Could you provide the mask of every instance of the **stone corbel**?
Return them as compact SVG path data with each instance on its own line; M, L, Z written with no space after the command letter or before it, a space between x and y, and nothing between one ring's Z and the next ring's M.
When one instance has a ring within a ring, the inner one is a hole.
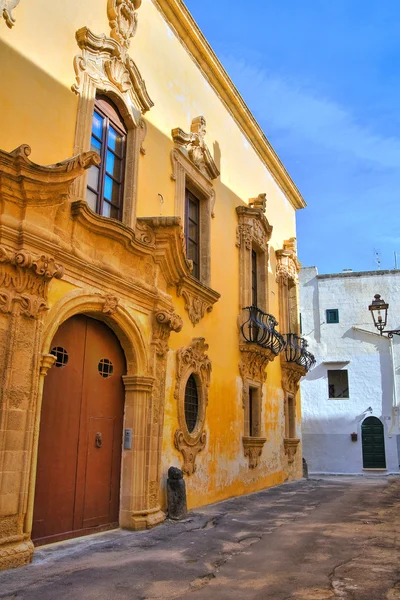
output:
M8 27L11 28L13 27L16 21L11 11L14 10L18 4L19 4L20 0L0 0L0 13L3 17Z
M295 363L287 363L285 362L281 364L282 380L282 387L284 391L292 395L296 395L299 389L300 381L301 377L305 376L307 372L305 368Z
M258 460L261 456L263 447L266 441L266 438L247 436L242 438L244 450L244 455L248 458L249 462L249 468L252 469L256 468L258 464Z
M285 454L287 455L288 459L288 463L291 464L294 462L294 457L295 457L300 440L296 438L285 438L284 441L284 446Z
M241 360L239 366L240 373L244 382L247 379L260 382L261 383L265 381L267 376L265 368L269 362L273 360L275 356L271 350L259 346L255 344L254 345L248 344L241 344L239 348L241 352Z

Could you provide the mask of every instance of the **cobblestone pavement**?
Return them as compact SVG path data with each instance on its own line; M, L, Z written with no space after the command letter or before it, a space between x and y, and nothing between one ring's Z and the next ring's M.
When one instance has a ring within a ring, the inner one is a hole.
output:
M10 600L151 600L155 599L226 600L321 600L339 598L349 600L400 600L400 478L334 477L299 481L206 507L190 514L187 520L177 523L168 521L154 530L142 532L115 531L41 548L36 551L33 563L29 566L0 574L0 598Z

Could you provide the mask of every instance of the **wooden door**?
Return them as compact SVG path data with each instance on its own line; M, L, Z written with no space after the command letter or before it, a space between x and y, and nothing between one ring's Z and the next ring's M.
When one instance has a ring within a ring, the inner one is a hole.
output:
M363 468L386 468L384 436L383 424L377 417L367 417L362 424L362 441L363 463Z
M122 376L125 372L125 358L118 340L114 334L105 324L79 314L61 325L52 343L52 353L56 354L57 360L45 379L41 417L32 538L37 545L113 527L118 525L119 497L124 395Z

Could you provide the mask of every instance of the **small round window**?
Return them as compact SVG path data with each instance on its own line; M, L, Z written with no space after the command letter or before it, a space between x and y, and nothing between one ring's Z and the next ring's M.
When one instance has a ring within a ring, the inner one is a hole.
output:
M113 373L113 364L109 359L105 358L100 360L98 364L98 369L99 373L103 378L107 378L111 376Z
M186 385L185 394L185 417L186 423L189 433L193 433L197 423L198 418L199 406L198 391L196 381L193 373L189 378Z
M68 353L63 347L55 347L51 350L51 354L55 356L56 358L55 366L59 368L66 366L67 363L69 358Z

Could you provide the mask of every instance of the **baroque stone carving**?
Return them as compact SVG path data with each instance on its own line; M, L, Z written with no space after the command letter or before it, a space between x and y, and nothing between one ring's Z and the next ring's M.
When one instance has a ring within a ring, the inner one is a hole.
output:
M276 273L276 279L278 283L286 283L290 280L297 285L298 281L298 274L302 264L298 261L297 254L296 238L293 237L288 240L284 241L283 249L276 251L277 264Z
M177 292L178 296L183 296L185 303L185 308L188 312L191 321L195 326L203 318L205 314L211 312L213 308L213 304L220 298L220 294L209 288L191 277L186 279L178 285Z
M20 0L0 0L0 10L3 17L8 27L11 28L13 27L16 21L11 11L19 4Z
M291 464L295 461L294 460L300 440L296 438L285 438L284 441L284 447L285 453L288 457L288 463Z
M266 380L267 375L265 369L268 363L273 360L274 356L271 350L257 346L251 347L250 345L240 344L241 358L239 366L240 373L243 380L249 379L254 381L263 382Z
M182 330L183 324L181 317L171 310L159 310L154 314L153 327L153 342L156 347L156 352L158 356L165 357L168 351L168 342L170 334L173 331L178 333Z
M207 354L208 346L203 338L194 338L190 345L177 350L177 365L175 391L174 395L178 402L178 419L180 427L175 433L174 439L175 447L182 453L184 461L182 471L188 475L192 475L196 470L196 456L205 447L207 438L204 429L206 410L212 367L211 362ZM197 384L199 405L197 422L193 431L189 432L186 422L185 413L185 390L187 381L190 375L194 376Z
M113 315L117 311L119 303L119 298L113 295L106 295L104 299L103 312L104 314Z
M254 437L250 436L242 437L242 441L244 449L244 455L248 458L249 464L249 468L252 469L256 468L258 464L258 460L261 456L263 447L266 441L266 438Z
M53 277L60 279L64 271L63 267L52 258L45 255L39 255L23 250L14 251L0 245L0 312L7 313L15 312L28 317L37 318L47 309L47 297L48 283Z
M288 363L284 362L281 364L282 380L282 387L284 391L295 396L299 389L300 381L301 377L305 376L307 373L306 369L303 367L294 363Z
M270 226L264 214L266 203L265 194L261 194L257 199L250 200L249 206L238 206L236 210L239 222L237 229L237 239L236 244L239 248L243 245L249 251L252 247L253 240L257 244L262 251L268 253L268 245L272 232L272 226ZM263 200L259 200L261 196Z
M135 34L138 20L136 10L141 6L142 0L108 0L107 11L111 31L110 36L126 48L129 48L130 40Z
M76 83L72 86L72 90L79 95L87 93L84 86L92 84L94 91L98 88L107 91L113 91L122 96L127 107L134 106L139 113L143 113L147 111L154 105L148 94L145 83L136 65L126 52L126 48L118 40L102 35L98 36L90 31L86 26L76 31L76 40L83 54L75 56L74 65L76 77ZM122 0L119 4L119 9L127 5L127 1ZM132 114L131 118L138 124L139 118ZM120 33L114 28L114 35L118 37ZM112 4L118 3L118 0L110 0Z
M203 174L210 180L216 179L220 173L208 148L205 141L206 129L206 119L202 116L194 118L191 124L191 129L190 133L186 133L180 128L176 128L172 130L172 137L176 146L185 152L190 160L199 170Z

